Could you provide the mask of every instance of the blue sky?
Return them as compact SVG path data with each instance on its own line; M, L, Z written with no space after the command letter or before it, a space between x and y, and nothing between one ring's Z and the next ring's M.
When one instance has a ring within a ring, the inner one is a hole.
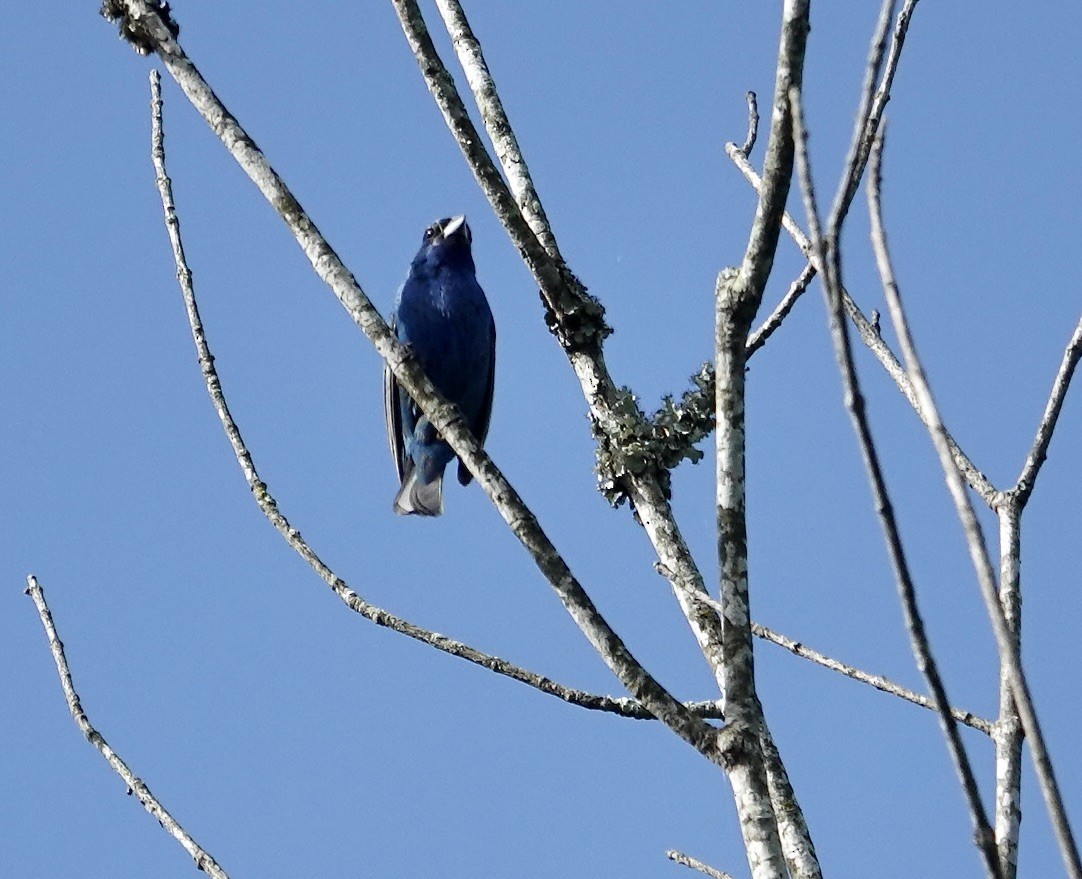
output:
M203 388L175 282L149 159L149 69L85 3L44 2L13 7L0 42L0 78L5 83L0 274L3 279L0 578L0 724L8 757L0 763L0 851L12 876L194 875L186 856L141 809L70 722L34 609L21 590L30 571L44 584L89 717L183 825L235 876L680 876L663 855L671 847L746 876L730 792L722 776L658 725L590 714L375 627L346 610L271 529L252 502ZM182 44L385 314L428 222L465 211L499 333L496 402L488 447L610 621L654 674L682 698L713 698L712 681L627 509L612 512L594 489L592 444L579 387L543 323L535 287L472 180L427 93L389 4L230 4L177 2ZM169 80L165 82L167 156L204 320L228 399L264 478L289 519L348 583L374 604L576 687L620 691L477 487L449 487L444 518L423 522L390 514L396 479L383 434L379 358L310 269L286 230ZM711 356L713 277L742 254L754 198L722 148L745 133L744 91L770 95L777 38L777 4L488 3L467 6L568 262L605 305L616 332L605 347L612 373L651 410ZM918 6L891 102L884 202L900 285L945 418L961 445L999 487L1018 473L1079 308L1077 269L1082 190L1077 79L1082 10L1037 14L1000 1L981 8L927 2ZM752 363L749 378L749 518L753 617L826 653L920 689L841 395L817 286ZM756 647L760 693L829 876L979 875L962 800L933 716L762 644ZM954 703L991 717L997 708L994 646L927 436L871 357L857 359L929 627ZM1074 389L1024 521L1025 660L1071 815L1082 822L1080 646L1082 411ZM819 4L813 10L805 95L815 173L825 202L842 164L876 4ZM675 510L708 580L715 578L711 442L705 462L674 474ZM1057 875L1059 860L1027 765L1021 875ZM846 284L865 309L882 308L860 205L846 231ZM766 299L773 304L802 266L786 239ZM965 735L985 795L992 791L992 749L980 734Z

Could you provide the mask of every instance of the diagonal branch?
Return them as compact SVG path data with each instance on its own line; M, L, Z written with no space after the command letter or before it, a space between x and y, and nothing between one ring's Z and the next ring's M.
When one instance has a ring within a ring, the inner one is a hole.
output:
M872 242L893 324L905 357L910 378L914 386L960 522L999 650L1002 673L1006 676L1032 755L1039 784L1067 872L1074 879L1082 879L1082 864L1021 663L1018 641L1008 623L998 596L995 575L980 526L947 444L945 431L911 336L890 260L882 219L879 189L882 142L880 137L873 155L875 168L868 182L868 198L872 224Z
M809 647L802 642L792 639L758 623L751 621L751 631L754 636L783 648L797 656L879 690L935 712L936 707L927 697L899 685L882 676L871 674L841 662ZM950 711L955 720L990 736L994 736L996 723L968 711L952 707ZM697 602L705 604L719 613L723 612L723 605L711 596L697 593L693 596Z
M1034 442L1021 473L1018 478L1013 492L1022 509L1025 505L1032 493L1037 475L1047 456L1047 451L1072 378L1076 367L1082 355L1082 319L1080 319L1067 345L1048 400L1035 436Z
M949 701L927 638L889 496L868 421L857 377L841 299L840 266L837 248L839 227L832 223L830 237L822 236L806 148L806 138L799 92L794 88L790 94L794 107L799 175L813 250L812 255L820 271L829 318L831 336L843 384L845 404L857 437L894 574L916 663L927 681L968 805L976 843L985 863L986 872L995 879L1000 876L999 862L992 833L969 760L950 709Z
M676 850L670 850L665 853L669 860L697 871L713 879L734 879L731 875L708 865L696 859Z
M448 71L436 51L416 0L391 0L408 42L417 60L426 84L477 181L539 287L549 326L578 368L588 370L590 357L575 357L575 353L589 352L596 356L602 340L610 331L605 325L601 306L569 271L560 256L523 161L507 175L518 186L528 214L540 232L535 232L486 150ZM498 133L498 141L508 162L516 155L521 160L517 145ZM486 97L489 117L495 121L496 106ZM471 82L481 88L482 82L476 74ZM542 239L552 243L552 253L542 244ZM500 105L502 125L510 132Z
M749 334L746 346L746 357L750 357L759 350L780 326L817 273L812 263L808 263L792 283L789 289L772 312L760 325L757 329Z
M796 641L759 624L752 622L752 631L755 636L781 647L800 657L881 691L932 711L938 710L934 703L927 697L899 685L882 676L869 673L848 665L808 647L800 641ZM993 722L965 710L951 707L949 711L955 720L991 736L994 729Z
M857 117L862 122L855 133L846 164L846 169L840 182L832 212L831 227L839 229L858 190L860 180L866 169L872 147L882 122L883 113L891 95L891 90L912 15L918 0L906 0L896 19L889 46L884 42L894 4L884 4L875 40L873 44Z
M216 879L228 879L228 875L206 851L194 840L153 795L145 783L135 775L123 760L108 744L100 733L91 723L82 706L80 698L75 688L63 647L58 635L42 589L35 576L29 575L25 592L33 600L46 634L68 708L79 730L127 785L129 794L133 794L143 806L159 823L191 856L197 869Z
M519 210L540 243L558 265L564 265L564 261L519 146L484 58L480 43L475 36L458 0L436 0L437 7L453 43L454 49L482 115L482 119Z
M398 380L461 459L542 572L574 621L627 690L675 733L713 761L720 761L715 729L692 715L640 665L620 638L605 621L518 494L480 446L459 413L439 395L408 348L399 343L349 271L244 130L214 94L153 7L142 0L123 0L126 27L135 26L158 54L183 91L257 187L284 220L318 274L383 357Z

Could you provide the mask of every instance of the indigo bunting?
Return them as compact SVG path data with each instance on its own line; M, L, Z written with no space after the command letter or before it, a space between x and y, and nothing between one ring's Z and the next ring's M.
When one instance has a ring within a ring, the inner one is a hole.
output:
M472 236L464 216L442 219L428 227L397 297L390 324L398 339L411 347L424 370L439 392L458 407L474 435L483 443L488 432L493 396L495 368L495 325L486 297L477 281L471 250ZM392 505L395 513L438 517L442 512L442 484L445 468L456 455L385 366L384 373L384 403L389 442L401 485ZM457 477L462 486L470 483L471 475L460 460Z

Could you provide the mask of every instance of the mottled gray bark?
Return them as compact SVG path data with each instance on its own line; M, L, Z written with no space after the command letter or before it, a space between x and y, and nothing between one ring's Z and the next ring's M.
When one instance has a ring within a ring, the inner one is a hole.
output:
M999 704L999 716L992 735L995 746L995 803L994 818L996 843L1004 879L1015 879L1017 873L1018 847L1021 818L1021 775L1023 732L1008 676L1001 664ZM1016 648L1021 648L1020 537L1020 507L1010 502L999 509L1000 571L999 596L1004 616Z

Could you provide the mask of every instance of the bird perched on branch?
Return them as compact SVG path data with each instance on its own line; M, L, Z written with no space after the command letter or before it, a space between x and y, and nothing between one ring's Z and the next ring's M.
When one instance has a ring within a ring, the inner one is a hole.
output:
M477 281L471 249L472 235L463 215L439 220L428 227L395 303L390 325L399 340L412 348L426 374L444 397L457 405L474 435L483 443L488 431L493 397L495 366L495 325L486 297ZM442 513L442 484L445 467L456 457L453 451L385 366L384 372L385 412L389 442L401 485L392 505L395 513L437 516ZM457 477L462 486L470 483L471 475L460 460Z

